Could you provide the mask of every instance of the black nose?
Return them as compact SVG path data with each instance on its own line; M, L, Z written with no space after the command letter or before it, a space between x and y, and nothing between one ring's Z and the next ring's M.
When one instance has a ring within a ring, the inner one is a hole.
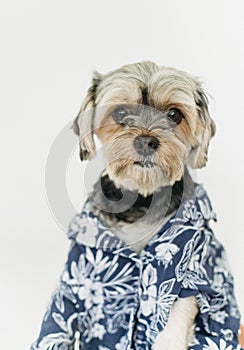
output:
M146 156L149 155L153 154L155 152L159 145L159 142L157 138L153 136L140 135L135 138L133 142L134 147L138 154Z

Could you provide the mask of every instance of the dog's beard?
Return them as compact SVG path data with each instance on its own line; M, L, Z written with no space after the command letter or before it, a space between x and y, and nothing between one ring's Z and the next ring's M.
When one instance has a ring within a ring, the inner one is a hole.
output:
M105 145L103 151L106 162L106 171L110 178L115 183L116 187L132 191L138 191L142 196L147 196L153 193L158 189L163 186L173 185L177 181L181 180L184 170L184 162L185 146L177 140L170 140L160 139L160 144L156 152L150 155L144 156L137 153L133 147L133 142L135 135L127 135L118 135L110 142Z

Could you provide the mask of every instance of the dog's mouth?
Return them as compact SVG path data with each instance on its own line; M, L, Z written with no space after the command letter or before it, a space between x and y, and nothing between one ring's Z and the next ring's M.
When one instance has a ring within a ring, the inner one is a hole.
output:
M143 168L152 168L157 165L155 164L157 163L155 163L150 160L137 160L139 161L135 161L134 164Z

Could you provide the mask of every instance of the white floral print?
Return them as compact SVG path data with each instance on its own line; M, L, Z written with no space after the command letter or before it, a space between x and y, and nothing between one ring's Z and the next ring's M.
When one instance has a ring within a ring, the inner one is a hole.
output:
M157 279L156 274L156 269L151 266L153 265L149 264L146 268L143 273L142 280L142 286L141 305L142 313L146 316L147 316L154 313L156 308L157 287L156 286Z
M201 186L197 186L195 196L182 204L176 214L151 241L139 256L109 231L89 210L89 205L84 208L83 212L75 217L70 226L69 237L72 241L69 257L62 275L60 284L53 296L52 301L45 315L39 337L30 350L73 350L76 331L80 333L80 340L82 350L94 349L107 350L150 350L155 339L167 323L172 305L177 298L196 295L200 311L196 319L196 330L189 349L194 350L239 350L238 335L240 316L234 293L233 280L222 245L217 241L208 222L216 217L205 191Z
M123 350L128 348L128 345L130 345L127 337L126 336L122 336L124 337L121 337L120 342L115 345L115 349L118 350Z
M156 250L156 258L162 261L163 265L165 265L165 267L166 269L168 265L173 263L173 256L179 251L179 247L175 244L169 243L162 243L157 246L155 250Z
M77 242L87 245L91 247L94 247L96 242L96 237L98 233L98 228L96 224L96 219L84 216L81 217L77 215L70 225L70 231L74 236L76 233L76 238Z
M40 344L39 345L40 349L55 350L63 350L67 349L74 344L74 332L72 328L72 322L77 318L77 314L73 314L73 315L69 317L67 321L65 321L62 315L53 313L53 316L55 320L55 322L59 325L62 332L55 333L49 334L41 340Z
M94 323L92 328L91 331L91 338L99 338L101 340L106 332L105 327L102 325L98 323Z
M218 346L214 341L207 337L206 339L207 345L205 345L203 346L203 350L233 350L233 346L231 345L228 346L226 343L226 341L222 339L220 339L219 344Z
M211 315L210 317L214 320L219 323L224 324L225 322L226 317L228 317L228 315L226 311L217 311L217 312Z

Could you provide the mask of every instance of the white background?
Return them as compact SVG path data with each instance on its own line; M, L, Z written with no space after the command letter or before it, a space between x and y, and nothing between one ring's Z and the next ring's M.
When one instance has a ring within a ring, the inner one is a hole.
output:
M0 332L2 349L15 350L27 349L37 336L41 320L51 294L59 278L68 249L68 241L64 233L56 223L49 209L45 194L45 164L51 146L61 129L75 117L90 81L91 70L106 72L124 64L149 59L161 65L171 65L201 77L214 99L211 103L211 113L217 125L217 134L211 144L209 162L206 170L198 171L198 180L204 183L212 199L219 221L215 229L217 235L225 245L235 277L237 297L243 314L244 310L243 244L244 240L243 186L244 170L243 158L244 98L243 82L244 78L244 14L243 1L207 0L203 1L191 0L145 1L141 0L103 1L24 0L10 1L0 4L1 94L1 159L1 227L0 276L1 284L0 307L1 319ZM67 169L68 176L67 185L75 206L80 209L82 199L82 183L79 178L82 166L76 154Z

